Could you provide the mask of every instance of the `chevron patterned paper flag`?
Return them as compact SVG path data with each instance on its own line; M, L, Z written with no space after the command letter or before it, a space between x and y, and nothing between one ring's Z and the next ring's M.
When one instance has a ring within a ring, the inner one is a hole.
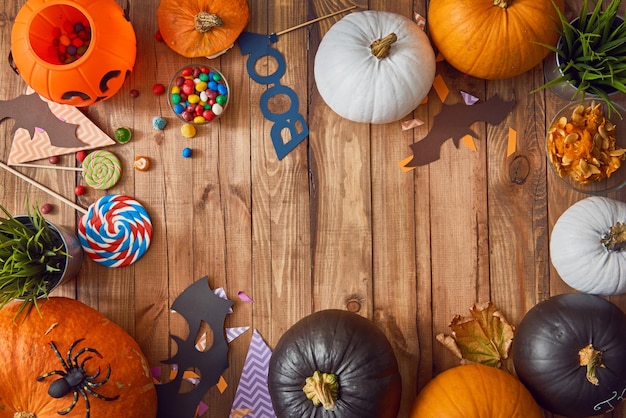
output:
M251 341L247 356L245 360L241 377L235 396L231 411L230 418L234 418L241 415L236 413L243 410L249 411L246 417L255 418L274 418L275 414L272 405L267 385L268 370L271 351L257 330L255 328Z
M16 129L8 159L8 164L15 164L47 158L51 156L62 155L84 150L88 150L116 144L116 142L99 128L77 108L72 106L56 103L39 96L41 100L47 103L50 110L59 120L79 126L75 130L77 142L85 144L81 146L54 146L44 127L38 127L34 132L32 138L27 129ZM29 90L26 95L36 94ZM23 111L28 112L28 108Z

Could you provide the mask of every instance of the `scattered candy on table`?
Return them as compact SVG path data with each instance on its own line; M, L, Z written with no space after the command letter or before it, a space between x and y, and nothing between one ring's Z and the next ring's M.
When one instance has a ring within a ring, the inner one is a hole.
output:
M43 214L48 214L52 212L53 208L52 204L46 203L40 207L40 212Z
M140 93L137 89L131 89L129 93L131 98L135 98L139 97Z
M91 29L88 21L86 20L73 22L66 20L61 27L54 27L51 33L52 39L52 43L49 48L49 55L57 57L59 64L68 64L73 62L80 58L88 49L91 41Z
M182 156L186 158L190 158L192 155L192 149L187 147L182 150Z
M99 190L104 190L109 189L115 185L119 180L121 176L121 165L120 161L116 155L109 151L103 150L98 150L87 155L83 162L83 174L85 181L89 186Z
M81 150L76 153L76 159L77 161L82 163L86 157L87 156L87 152L85 150Z
M136 156L135 159L134 164L134 168L139 171L146 171L149 169L150 165L150 161L148 157L142 156Z
M85 187L82 185L77 185L74 190L74 194L77 196L82 196L85 192Z
M129 142L132 136L132 133L130 129L126 127L121 127L116 129L114 133L114 137L117 142L122 144L127 143Z
M166 89L164 85L159 83L155 84L154 83L152 90L153 90L153 94L157 95L161 95L164 94Z
M60 158L57 156L51 156L48 158L48 162L51 164L55 165L59 163L60 162Z
M164 40L160 31L161 30L157 30L155 34L155 39L159 42L163 42Z
M164 118L157 116L155 117L154 117L152 122L154 129L161 130L165 129L167 122Z
M197 131L194 125L190 123L185 123L181 128L181 133L184 137L188 138L192 138L196 135Z
M129 265L141 258L150 246L152 234L152 224L148 213L140 203L130 197L121 195L105 195L89 207L87 213L81 217L78 227L78 237L84 251L91 259L100 264L109 267L121 267Z
M222 114L228 102L229 89L225 79L219 71L207 66L190 66L184 68L175 76L170 84L169 100L173 110L181 119L196 124L203 124L211 121Z

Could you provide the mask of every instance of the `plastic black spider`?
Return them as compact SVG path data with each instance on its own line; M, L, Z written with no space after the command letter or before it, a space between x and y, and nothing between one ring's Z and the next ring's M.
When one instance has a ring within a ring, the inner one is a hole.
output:
M95 349L87 347L82 348L72 356L72 352L77 345L85 338L74 341L70 346L67 353L66 359L63 358L54 342L48 343L60 361L64 370L55 370L47 372L37 377L37 381L41 381L50 376L55 375L62 377L51 383L47 393L54 398L60 398L72 392L74 397L72 402L68 408L56 412L61 415L66 415L76 406L80 393L85 401L86 411L86 418L90 418L90 404L88 395L91 395L98 399L106 401L111 401L116 400L120 396L108 397L97 393L92 389L104 385L108 380L111 373L111 366L107 364L107 373L100 380L96 380L100 375L100 368L98 368L94 374L88 375L84 369L85 363L93 357L88 355L79 362L79 357L87 352L92 353L99 358L103 358L101 354Z

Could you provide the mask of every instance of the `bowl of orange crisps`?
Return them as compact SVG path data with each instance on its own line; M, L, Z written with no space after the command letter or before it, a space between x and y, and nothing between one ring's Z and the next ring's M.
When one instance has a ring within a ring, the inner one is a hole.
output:
M610 110L604 101L588 99L570 103L563 108L553 119L548 129L546 148L548 163L558 178L568 186L576 191L588 194L604 194L617 190L626 184L626 160L626 123L623 119L626 115L626 109L614 102L615 109Z

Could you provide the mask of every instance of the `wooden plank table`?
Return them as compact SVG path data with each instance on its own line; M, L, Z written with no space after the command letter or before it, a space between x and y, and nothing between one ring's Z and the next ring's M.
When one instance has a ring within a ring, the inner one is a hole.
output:
M338 117L325 104L317 92L313 76L313 62L320 39L340 15L281 36L275 47L286 57L287 71L280 81L299 95L299 112L307 118L311 135L283 159L278 161L269 134L272 124L261 116L258 99L267 88L252 81L246 71L246 60L237 47L211 62L227 76L232 89L232 103L220 122L201 128L196 138L186 139L180 133L181 122L169 110L166 97L152 94L154 83L167 84L174 71L193 60L183 58L155 39L157 0L131 1L130 16L138 38L136 66L120 92L110 99L84 109L89 118L110 136L118 126L129 126L133 132L131 143L109 147L123 162L123 179L108 192L133 196L148 209L155 229L151 248L140 261L124 269L107 268L85 259L78 278L62 285L54 294L76 298L104 313L136 338L153 367L170 357L176 346L167 335L186 333L184 320L169 310L173 299L192 283L205 275L213 288L222 287L234 302L234 313L227 317L226 327L247 326L257 330L272 348L286 329L303 316L324 308L349 309L371 319L383 329L395 349L403 377L402 417L406 416L417 391L438 373L459 362L435 340L436 334L449 332L448 325L455 314L466 314L474 303L492 300L515 325L532 306L552 295L571 291L551 267L548 250L550 231L557 218L568 206L585 197L562 186L547 168L543 143L550 118L566 103L551 92L527 94L544 81L541 66L513 79L487 82L460 74L443 61L436 68L451 91L445 103L461 102L461 89L484 100L496 94L518 102L509 116L498 126L477 123L476 152L448 141L443 145L440 160L405 174L397 163L410 154L409 145L425 137L442 105L434 90L413 115L427 124L404 132L398 122L385 125L357 124ZM269 34L354 4L362 8L392 11L403 15L426 14L427 0L309 1L252 0L249 32ZM56 206L49 219L74 227L80 214L8 173L0 172L0 202L14 213L24 209L24 197ZM229 368L223 376L229 385L222 394L214 387L204 399L210 410L203 417L225 417L230 410L252 334L248 332L230 343ZM75 197L73 188L84 181L79 173L23 168L19 171L86 207L105 193L88 188L85 195ZM0 57L8 57L12 23L24 0L6 0L0 11ZM22 94L27 86L6 63L0 67L0 99L7 100ZM1 123L0 159L6 161L10 152L12 120ZM145 173L132 169L135 155L149 156L153 167ZM518 131L515 154L506 156L509 127ZM257 63L257 72L271 74L276 63L265 58ZM163 133L152 128L152 118L159 115L170 121ZM568 0L568 15L576 15L580 1ZM609 298L626 311L626 295ZM74 155L65 155L59 164L76 165ZM243 290L254 302L242 302L236 295ZM181 157L183 147L193 148L193 158ZM521 174L515 170L521 160L529 170ZM626 200L626 190L609 196ZM131 99L130 89L138 89L140 96ZM623 411L612 416L626 417Z

